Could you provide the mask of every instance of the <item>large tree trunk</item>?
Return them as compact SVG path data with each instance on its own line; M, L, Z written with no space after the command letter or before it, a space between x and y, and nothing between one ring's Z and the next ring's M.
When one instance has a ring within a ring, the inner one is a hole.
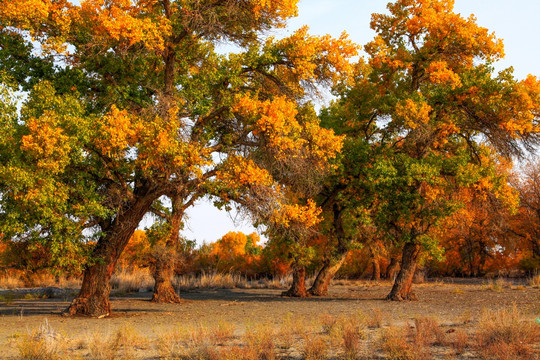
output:
M172 211L170 221L170 231L164 246L157 246L152 253L153 261L152 274L155 280L155 284L152 302L161 303L180 303L180 298L174 289L171 281L173 276L176 263L176 256L175 251L179 241L179 232L181 228L184 211L183 204L183 198L178 195L172 198Z
M417 264L417 260L420 253L420 245L413 243L406 243L403 249L403 252L400 270L390 293L387 297L388 300L398 301L411 300L415 300L417 299L415 295L412 291L412 287L413 279Z
M340 256L337 261L332 261L329 259L324 262L322 267L317 276L312 286L308 291L310 295L317 296L326 296L328 292L328 288L331 281L335 275L339 270L345 261L348 254L348 250L338 255Z
M293 267L293 281L290 289L282 293L282 296L293 297L307 297L308 295L305 284L306 272L305 267L294 264Z
M111 307L109 299L110 291L110 280L117 261L143 217L150 207L156 197L150 193L133 200L130 205L128 204L118 211L117 215L114 221L105 231L104 235L99 239L93 252L93 258L94 262L85 269L83 279L81 290L79 294L64 312L65 315L85 315L99 318L109 316L111 312Z

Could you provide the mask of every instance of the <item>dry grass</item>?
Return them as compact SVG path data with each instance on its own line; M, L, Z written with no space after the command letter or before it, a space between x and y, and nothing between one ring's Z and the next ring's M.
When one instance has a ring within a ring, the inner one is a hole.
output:
M373 328L371 329L377 328L381 328L383 323L384 318L384 314L380 308L375 308L369 312L369 316L366 317L366 324L368 328Z
M505 289L510 287L510 284L503 278L498 278L495 280L491 280L488 284L488 288L492 291L497 292L501 292Z
M183 290L200 289L232 289L236 288L255 289L283 289L289 287L292 282L292 276L270 279L266 278L253 280L241 275L229 273L204 273L196 275L189 275L177 276L173 281L173 286L177 289ZM21 271L9 271L11 272L0 275L0 289L12 289L32 287L57 287L67 289L75 289L80 288L82 282L82 278L63 277L55 277L49 273L43 272L31 274ZM149 268L141 268L129 269L123 268L117 270L113 275L111 279L111 288L120 293L128 293L142 291L151 291L154 285L154 281Z
M320 315L319 320L323 333L328 334L330 334L333 330L338 324L338 319L336 316L328 314L329 313L324 313Z
M187 275L177 276L173 282L174 287L181 290L203 289L232 289L236 288L247 289L260 289L264 288L281 289L289 287L292 282L292 277L290 276L282 278L251 280L244 276L230 273L203 273L196 275Z
M476 336L476 347L478 351L484 358L505 360L516 359L533 359L535 350L534 346L540 339L540 327L532 322L527 322L522 320L520 312L515 305L510 309L502 309L494 311L485 310L481 315L478 332Z
M244 336L247 343L247 354L249 354L251 358L262 360L273 360L277 358L275 338L276 338L275 330L268 326L260 326L248 329Z
M48 287L56 287L68 289L80 288L82 280L80 277L65 277L67 276L56 277L45 271L32 273L23 271L11 270L0 275L0 289L13 289L37 287L39 288Z
M187 337L187 331L174 331L172 332L165 332L158 334L157 339L155 343L156 349L160 357L164 359L177 359L185 355L185 345Z
M414 343L420 346L441 345L445 345L447 341L446 340L446 333L442 329L436 319L432 317L421 317L414 320L416 330L413 337Z
M2 274L4 275L0 275L0 288L5 289L12 289L21 288L25 287L25 281L19 276L12 274Z
M302 355L305 360L322 360L326 359L327 354L328 350L328 344L326 340L323 336L316 334L304 334L304 344L302 350Z
M351 360L358 359L360 354L361 348L361 340L365 336L361 328L350 323L346 324L343 330L343 341L344 359Z
M407 340L407 329L391 326L390 327L382 329L379 339L379 348L386 354L388 359L393 360L413 360L418 359Z
M529 286L540 288L540 274L537 274L530 278L528 282Z
M420 317L413 319L413 323L398 327L394 326L368 327L367 318L361 313L336 317L325 313L314 324L310 318L296 317L292 314L287 315L277 328L267 325L247 326L245 332L224 321L201 326L181 326L158 333L151 339L139 335L133 328L125 326L106 334L101 331L93 334L79 345L75 341L62 337L46 323L26 336L17 335L12 342L15 346L21 359L51 360L56 359L92 359L101 360L124 359L247 360L304 359L308 360L337 359L379 359L402 360L454 359L458 358L504 360L533 360L537 354L540 337L540 325L522 320L520 313L515 306L509 309L483 312L477 328L468 330L459 325L454 331L445 332L434 317Z
M114 273L111 279L111 288L120 292L127 293L141 291L152 291L154 284L154 280L150 273L150 269L146 268L132 270L120 269Z
M220 344L224 344L234 336L235 328L233 324L225 321L221 320L211 330L211 335L215 338L216 343Z
M117 330L113 335L105 335L101 332L92 333L87 342L87 346L89 353L91 359L98 360L106 360L123 359L128 360L137 358L137 349L145 350L149 344L148 340L142 337L132 328L127 326L123 326Z
M58 340L59 336L49 325L46 320L37 330L29 334L23 335L16 345L21 360L53 360L61 358L61 344Z
M460 355L464 352L468 345L469 341L469 336L466 330L461 329L457 329L455 333L455 337L453 343L452 341L452 346L454 349L456 354Z

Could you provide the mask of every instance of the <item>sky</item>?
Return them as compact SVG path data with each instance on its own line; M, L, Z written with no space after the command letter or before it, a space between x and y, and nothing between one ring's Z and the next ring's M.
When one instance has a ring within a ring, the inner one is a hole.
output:
M521 79L530 74L540 76L540 0L455 0L455 11L465 17L475 14L478 24L494 32L498 38L503 39L505 46L505 59L496 64L496 69L501 70L513 65L516 78ZM288 34L304 25L309 25L311 34L321 35L328 34L337 37L345 30L352 40L361 45L370 41L376 35L369 27L371 13L382 13L386 11L387 0L301 0L299 4L299 17L290 20L288 27L281 32ZM217 211L210 203L204 201L187 211L186 227L183 231L184 237L199 242L214 242L229 231L241 231L245 233L256 231L250 224L250 220L240 215ZM276 36L283 35L276 32Z

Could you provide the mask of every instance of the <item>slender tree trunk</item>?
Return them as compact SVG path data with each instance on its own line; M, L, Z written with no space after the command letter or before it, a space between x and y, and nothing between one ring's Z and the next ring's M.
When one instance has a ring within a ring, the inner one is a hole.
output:
M373 268L371 280L375 280L376 281L380 280L381 276L379 275L381 274L380 269L380 265L378 259L375 257L373 257L372 260L372 266Z
M333 217L334 235L337 240L337 246L336 246L334 259L330 258L325 261L322 268L319 272L312 286L309 290L309 294L316 296L326 296L328 291L328 287L332 279L342 266L346 259L349 249L343 226L342 210L338 203L332 203L332 209Z
M390 260L390 262L386 270L386 274L385 276L387 280L391 280L394 281L395 279L396 272L398 271L399 265L398 257L396 256L392 256Z
M172 199L172 212L170 220L170 231L164 246L158 247L152 253L154 263L152 269L152 274L155 280L155 284L152 302L161 303L180 303L181 299L173 287L172 282L177 257L175 251L179 242L179 232L181 228L184 211L183 207L183 198L180 196L174 196Z
M156 197L151 194L148 194L132 201L130 205L125 205L122 210L118 212L117 216L111 226L106 230L104 235L99 239L93 252L94 263L85 268L81 290L79 294L64 312L65 315L85 315L99 318L109 316L111 312L111 307L109 299L110 291L110 280L117 261L143 217L150 207Z
M172 278L174 274L174 267L175 263L174 258L176 257L173 248L165 246L160 246L159 249L154 249L153 255L154 259L154 263L152 266L152 274L155 280L154 293L151 301L157 303L178 303L181 301L179 296L175 291L172 284Z
M307 297L308 295L305 284L306 272L305 267L294 264L293 269L293 281L290 289L282 293L282 296L293 297Z
M398 301L411 300L415 300L417 299L415 295L412 291L412 286L414 274L417 266L417 262L420 252L420 245L413 243L406 243L403 249L403 252L400 270L390 293L387 297L388 300Z
M308 291L309 294L315 296L326 296L328 292L328 288L331 281L335 275L339 270L345 261L348 255L348 251L344 251L346 252L341 253L337 261L332 261L329 259L324 262L322 267L317 276L312 286Z

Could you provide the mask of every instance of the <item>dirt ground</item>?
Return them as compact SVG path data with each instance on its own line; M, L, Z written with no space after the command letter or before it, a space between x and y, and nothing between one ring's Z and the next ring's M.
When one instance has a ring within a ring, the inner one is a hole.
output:
M17 358L16 340L47 323L59 336L73 340L84 340L97 333L105 335L112 334L120 328L127 326L151 341L161 334L185 326L210 326L223 322L234 324L236 331L240 332L248 326L264 323L279 327L285 317L312 324L323 314L348 317L362 312L367 316L375 309L380 309L384 315L383 325L402 325L420 316L434 316L444 328L473 326L483 309L509 308L515 304L525 318L533 320L540 315L540 289L521 285L507 286L501 291L493 291L489 286L480 284L436 283L417 284L414 288L419 300L412 302L392 302L384 300L390 289L390 283L352 282L339 282L332 286L327 297L299 299L279 297L282 290L272 289L229 289L199 290L182 293L183 302L179 304L154 304L150 302L151 293L136 293L121 297L112 296L113 316L103 319L96 319L83 317L67 318L60 316L60 312L69 305L70 298L58 299L18 299L0 302L0 359Z

